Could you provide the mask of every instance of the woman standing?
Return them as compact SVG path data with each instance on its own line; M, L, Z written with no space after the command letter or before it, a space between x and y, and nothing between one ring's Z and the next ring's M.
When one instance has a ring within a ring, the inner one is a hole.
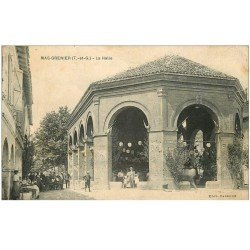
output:
M18 170L15 170L14 173L13 180L12 195L12 199L15 200L19 199L20 193L20 182L18 172Z

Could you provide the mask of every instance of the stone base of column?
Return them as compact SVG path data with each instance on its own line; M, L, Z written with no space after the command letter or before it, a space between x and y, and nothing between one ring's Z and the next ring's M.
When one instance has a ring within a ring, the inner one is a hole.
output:
M223 180L221 180L220 184L221 182L221 189L234 189L235 187L235 186L232 179L227 179L229 180L225 179Z
M8 169L3 171L2 172L2 198L3 200L7 200L11 199L11 173L12 173L10 169Z
M165 182L167 186L167 190L168 189L172 190L177 189L176 182L175 184L174 178L173 178L169 177L171 178L167 178Z
M149 190L162 190L163 188L163 182L155 181L149 181L147 186Z

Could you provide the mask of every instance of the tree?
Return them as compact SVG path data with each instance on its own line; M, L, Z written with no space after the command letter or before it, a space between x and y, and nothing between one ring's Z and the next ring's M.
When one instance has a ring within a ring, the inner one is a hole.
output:
M27 176L27 175L30 171L34 164L34 145L33 141L25 137L24 144L24 148L22 156L23 165L22 172L23 176Z
M183 173L184 165L186 162L190 154L188 149L187 148L187 147L180 145L182 146L178 146L172 150L168 150L168 151L166 154L166 161L170 172L172 176L173 177L177 188L179 187L179 183L183 180ZM164 169L164 176L166 173L166 169Z
M35 134L34 142L35 146L35 162L36 168L43 169L48 169L52 167L57 167L63 165L67 166L67 122L70 116L69 112L68 107L59 107L58 113L54 111L47 113L41 122L38 130Z
M227 165L231 175L232 179L234 183L234 187L237 188L238 188L242 187L243 183L243 177L242 166L246 161L246 152L244 152L243 147L243 142L241 137L239 136L241 135L236 135L234 138L233 144L229 144L228 147L228 160ZM244 156L245 153L245 158Z

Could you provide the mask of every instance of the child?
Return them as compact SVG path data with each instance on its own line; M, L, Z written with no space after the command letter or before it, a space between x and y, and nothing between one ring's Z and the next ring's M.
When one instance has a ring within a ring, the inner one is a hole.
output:
M124 175L123 180L123 188L126 188L127 186L127 177L128 176Z
M137 188L139 181L139 177L137 173L136 172L134 179L136 189Z

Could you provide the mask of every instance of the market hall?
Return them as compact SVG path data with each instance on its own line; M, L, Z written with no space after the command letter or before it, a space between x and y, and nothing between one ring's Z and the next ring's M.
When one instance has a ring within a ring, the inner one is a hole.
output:
M71 186L76 189L83 187L83 177L87 171L91 174L93 189L111 189L120 185L118 173L122 172L125 176L131 169L139 176L139 183L138 188L149 189L176 188L176 184L171 171L170 164L166 156L177 148L180 144L191 151L216 152L215 159L216 168L203 181L203 186L211 188L233 188L233 181L227 166L227 146L232 143L235 135L241 133L243 124L243 112L246 96L238 79L207 67L177 55L170 55L128 70L91 84L73 111L68 124L68 171L71 176Z

